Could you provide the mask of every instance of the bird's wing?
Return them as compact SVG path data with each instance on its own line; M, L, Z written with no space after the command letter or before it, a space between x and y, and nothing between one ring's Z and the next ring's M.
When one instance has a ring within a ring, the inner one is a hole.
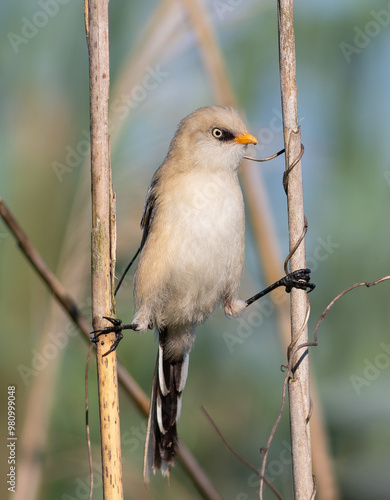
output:
M139 250L141 251L144 246L151 228L156 211L157 207L157 190L158 178L157 171L152 180L147 192L145 205L144 210L141 221L141 227L143 230L143 234Z
M142 239L139 247L136 253L130 262L127 266L120 279L115 289L114 295L116 295L127 273L137 257L143 249L153 221L157 207L157 195L156 190L158 182L159 174L159 170L157 170L147 191L145 206L141 220L141 227L143 231Z

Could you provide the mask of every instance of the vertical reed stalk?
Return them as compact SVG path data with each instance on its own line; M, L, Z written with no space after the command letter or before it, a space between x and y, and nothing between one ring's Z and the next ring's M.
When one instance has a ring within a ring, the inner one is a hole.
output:
M108 131L108 108L110 79L109 66L108 0L89 0L87 22L87 38L89 53L90 79L91 152L92 220L92 252L91 256L92 274L92 305L94 330L107 326L103 316L112 316L112 270L115 257L115 219L111 177L109 136ZM104 357L114 339L114 334L101 335L97 344L97 363L101 441L103 490L104 500L116 500L123 499L118 387L116 352Z
M306 266L304 238L301 240L304 233L305 221L303 206L303 192L301 159L290 171L289 169L301 155L301 144L300 129L298 125L296 71L295 39L293 25L293 0L278 0L279 54L284 137L286 154L287 192L289 235L289 245L291 254L290 265L290 272ZM309 419L310 409L309 374L309 362L308 349L301 350L295 355L293 372L289 382L289 402L294 488L295 499L306 500L312 499L313 489L311 447ZM293 345L308 342L307 322L308 302L306 292L302 290L292 289L290 298L291 312L291 340Z

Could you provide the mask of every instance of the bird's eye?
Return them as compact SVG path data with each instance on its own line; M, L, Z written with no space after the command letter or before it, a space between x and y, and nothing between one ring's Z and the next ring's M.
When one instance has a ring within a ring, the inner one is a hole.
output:
M215 138L220 139L222 138L223 134L222 130L218 128L213 128L212 130L212 134Z

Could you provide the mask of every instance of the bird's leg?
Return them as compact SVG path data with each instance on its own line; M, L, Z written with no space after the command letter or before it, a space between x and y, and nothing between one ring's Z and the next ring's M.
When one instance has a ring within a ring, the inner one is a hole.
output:
M111 322L113 326L106 327L99 330L95 330L90 333L95 335L90 341L95 343L98 342L98 337L103 334L115 333L115 340L111 347L103 356L103 357L114 351L123 337L122 331L130 329L136 331L138 330L138 324L136 323L126 324L122 324L122 320L114 318L104 316L104 318Z
M251 305L251 304L275 289L281 286L285 286L287 294L291 292L292 288L295 288L305 290L309 293L315 288L315 284L309 282L310 280L310 269L300 269L285 276L268 287L262 291L245 301L247 306Z

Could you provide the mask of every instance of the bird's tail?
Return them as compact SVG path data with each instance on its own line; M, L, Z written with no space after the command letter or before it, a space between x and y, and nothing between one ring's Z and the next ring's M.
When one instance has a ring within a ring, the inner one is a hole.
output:
M170 469L175 463L175 455L178 437L177 436L176 424L180 416L181 406L181 397L187 377L189 353L187 352L180 358L176 360L164 358L164 344L160 341L153 380L144 456L144 482L148 484L150 475L160 469L164 475L169 477Z

